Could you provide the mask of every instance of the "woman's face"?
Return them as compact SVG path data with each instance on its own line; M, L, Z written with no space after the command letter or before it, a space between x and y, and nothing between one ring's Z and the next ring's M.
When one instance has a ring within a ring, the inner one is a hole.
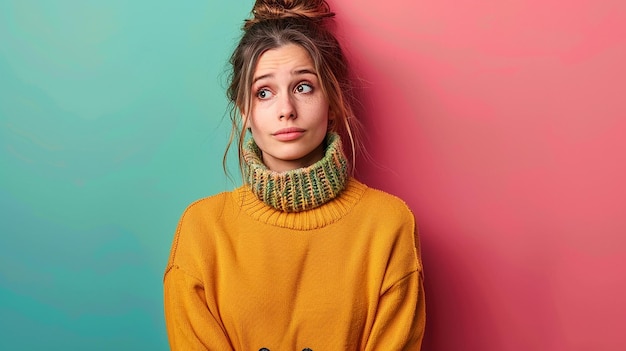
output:
M251 93L252 99L247 124L251 131L254 140L262 152L263 163L271 170L281 172L308 166L320 160L324 154L324 147L323 143L327 130L329 115L329 103L323 92L312 60L307 51L298 45L289 44L284 46L264 52L260 57L254 73Z

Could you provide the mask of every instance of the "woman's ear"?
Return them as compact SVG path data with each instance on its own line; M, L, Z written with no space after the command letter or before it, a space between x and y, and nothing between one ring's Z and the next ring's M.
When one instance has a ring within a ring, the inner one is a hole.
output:
M243 129L248 129L249 131L250 127L249 124L249 120L247 114L243 112L244 111L240 109L240 115L242 119Z
M330 108L329 107L328 118L328 128L327 126L328 131L334 130L336 120L336 116L334 110Z

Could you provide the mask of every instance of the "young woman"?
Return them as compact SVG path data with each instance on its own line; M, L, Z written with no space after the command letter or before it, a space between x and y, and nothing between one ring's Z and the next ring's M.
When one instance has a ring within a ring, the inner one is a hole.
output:
M336 351L341 350L419 350L423 336L425 315L422 269L413 215L404 203L396 197L368 187L352 177L348 159L344 154L340 134L348 141L353 155L356 147L354 119L350 105L348 72L340 46L326 27L327 18L333 16L324 0L257 0L253 12L254 18L246 21L243 37L232 55L232 78L228 93L233 105L233 141L237 141L245 184L238 189L200 200L190 205L184 213L177 229L164 279L166 325L172 350L290 350Z

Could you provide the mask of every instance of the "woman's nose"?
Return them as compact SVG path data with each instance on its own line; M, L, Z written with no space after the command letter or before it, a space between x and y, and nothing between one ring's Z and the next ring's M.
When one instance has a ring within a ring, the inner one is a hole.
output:
M280 98L279 119L287 118L288 119L293 118L293 119L297 118L297 115L292 95L287 93L288 94L283 94Z

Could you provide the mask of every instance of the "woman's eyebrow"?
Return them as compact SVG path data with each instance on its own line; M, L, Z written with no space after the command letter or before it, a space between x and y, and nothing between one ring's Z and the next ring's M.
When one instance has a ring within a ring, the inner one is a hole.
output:
M274 75L270 73L271 74L266 74L256 77L253 79L253 83L255 83L260 80L273 77Z
M311 74L317 76L317 74L314 70L307 68L303 69L302 69L294 71L294 75L298 75Z
M314 69L307 68L303 68L305 69L300 69L293 71L292 75L304 75L308 74L317 76L317 74ZM274 73L267 73L269 74L264 74L253 78L253 84L260 80L274 77Z

